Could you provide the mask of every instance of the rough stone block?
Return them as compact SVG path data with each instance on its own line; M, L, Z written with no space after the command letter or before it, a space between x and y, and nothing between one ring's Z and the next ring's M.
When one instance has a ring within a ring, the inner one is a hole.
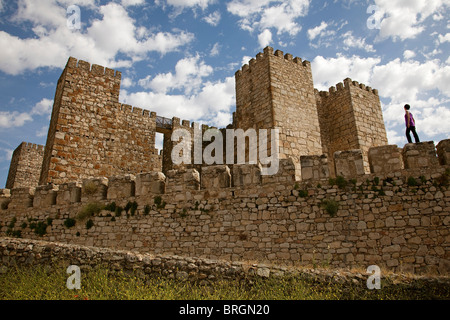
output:
M143 196L149 194L164 194L166 187L166 176L161 172L151 172L147 173L141 173L136 176L136 196Z
M365 174L364 167L364 163L363 158L362 151L358 149L343 151L338 151L334 153L335 170L336 176L341 176L345 178L353 178Z
M200 175L198 171L194 169L189 169L181 168L177 170L169 170L166 175L167 176L166 183L166 193L174 192L178 192L188 190L200 190Z
M388 173L402 170L403 166L402 155L400 150L397 145L387 145L385 146L373 147L369 149L368 157L369 159L369 164L371 173L377 174Z
M82 183L82 195L81 200L82 202L95 201L105 200L107 198L108 184L108 179L104 177L103 178L85 179Z
M21 188L15 188L11 189L11 201L9 205L9 208L14 209L21 209L28 208L33 206L33 199L35 191L35 188L28 187L25 187Z
M47 184L49 185L40 186L36 187L34 196L33 201L33 207L49 207L56 204L56 200L57 196L58 186L53 184Z
M301 174L302 180L312 180L329 179L329 172L327 156L325 154L320 156L301 156L300 158L301 170Z
M201 188L205 189L226 188L231 187L231 175L229 167L225 165L216 165L214 166L206 166L202 168L201 179Z
M443 165L450 165L450 139L446 139L439 142L436 147L437 151L438 159L440 164Z
M405 145L402 152L404 164L405 169L413 169L434 167L439 165L438 159L436 155L436 149L433 141L426 142L414 143L409 143Z
M112 199L125 198L131 197L135 195L135 182L136 176L129 174L126 175L110 177L108 183L107 198L108 200Z
M261 184L262 181L261 176L261 165L246 164L241 165L234 165L232 169L233 177L233 187L240 187L244 186Z
M279 168L277 173L273 175L266 175L262 176L262 180L263 184L276 183L292 183L295 181L296 171L295 165L291 157L287 159L280 159L278 164Z
M57 192L56 203L57 205L68 204L76 203L81 201L81 183L79 182L70 182L72 183L68 183L60 185L59 184L59 189Z
M6 209L8 206L10 202L10 200L11 194L10 189L0 189L0 208L2 209Z

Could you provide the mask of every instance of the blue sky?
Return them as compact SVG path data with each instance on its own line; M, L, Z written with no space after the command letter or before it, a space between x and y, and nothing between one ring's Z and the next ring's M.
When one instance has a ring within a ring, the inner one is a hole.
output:
M311 62L315 87L323 91L348 77L379 90L389 142L401 147L406 143L403 120L403 105L408 102L416 119L418 132L422 141L431 140L436 142L450 137L450 0L413 0L321 1L299 0L280 1L266 0L159 0L153 1L131 0L104 1L88 0L0 0L0 181L6 181L12 151L23 141L45 144L57 79L70 56L122 71L120 102L155 111L162 116L179 118L223 127L231 122L231 115L235 108L234 72L268 45ZM68 14L66 9L73 4L80 8L80 29L69 29L67 21L75 21L72 11Z

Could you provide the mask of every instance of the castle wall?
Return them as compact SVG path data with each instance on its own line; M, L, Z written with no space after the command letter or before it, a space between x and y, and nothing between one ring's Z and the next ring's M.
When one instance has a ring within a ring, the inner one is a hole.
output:
M121 173L137 173L161 169L160 159L155 148L155 138L156 128L155 115L149 111L123 104L118 103L121 73L107 68L70 58L58 83L52 115L47 140L45 156L39 183L44 184L50 182L59 184L69 181L73 181L89 177L102 176L109 176Z
M225 165L206 167L200 175L195 169L170 170L167 174L146 173L130 176L90 179L83 181L82 187L73 183L47 187L11 189L11 204L0 212L1 235L18 235L27 238L156 254L179 255L231 261L251 261L281 265L325 265L335 267L366 267L375 264L393 271L417 273L438 273L446 275L450 274L450 239L449 228L450 192L448 188L449 166L419 166L387 173L358 175L347 178L347 185L332 185L325 180L294 181L295 170L291 158L280 161L280 171L274 176L258 178L258 167L254 165L235 166L232 171ZM106 209L80 220L71 228L63 224L69 218L76 218L79 213L95 203L106 205L113 202L125 208L126 204L136 202L138 210L116 213ZM29 227L40 222L48 223L45 235L41 236ZM426 159L431 163L431 155L417 146L419 155L407 155ZM86 220L91 219L94 225L88 230ZM2 191L1 195L8 199L8 192Z
M38 183L42 164L44 153L44 146L23 142L14 150L12 157L7 180L6 184L6 188L10 189L20 187L35 187Z

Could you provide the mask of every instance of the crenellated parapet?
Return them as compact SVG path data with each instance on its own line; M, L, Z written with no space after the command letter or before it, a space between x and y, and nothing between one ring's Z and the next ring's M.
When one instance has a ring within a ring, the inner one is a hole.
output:
M306 60L303 61L301 58L297 57L294 58L292 54L288 53L284 54L284 52L280 50L274 50L274 48L268 46L264 48L263 53L258 53L255 58L251 59L248 64L243 65L240 70L236 71L235 77L238 78L246 74L251 72L252 68L256 67L257 63L263 63L267 62L267 59L272 58L282 59L287 63L291 63L297 65L295 66L306 68L310 70L311 66L310 62Z

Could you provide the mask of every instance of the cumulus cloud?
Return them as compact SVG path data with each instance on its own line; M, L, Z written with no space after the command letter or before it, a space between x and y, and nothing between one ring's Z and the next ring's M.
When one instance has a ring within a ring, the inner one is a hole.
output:
M266 29L263 32L262 31L258 37L258 41L261 48L262 46L263 48L271 44L272 40L272 34L270 30Z
M373 45L370 45L365 42L365 39L356 37L354 36L353 35L352 31L348 31L342 35L344 47L345 50L348 50L349 48L353 48L365 50L367 52L375 52Z
M297 20L307 14L310 2L309 0L290 0L286 1L268 0L233 0L227 4L227 10L240 18L239 24L242 29L252 32L255 30L263 31L262 30L274 28L278 34L286 33L292 36L294 36L300 32L302 28L301 27Z
M204 61L200 61L200 55L195 55L197 56L184 58L177 62L175 69L175 73L170 72L162 74L158 74L154 77L149 76L137 82L144 88L153 90L155 92L162 93L166 93L172 90L183 90L187 94L198 91L201 86L204 77L209 76L213 71L212 67L204 63Z
M33 120L30 114L25 112L21 113L20 113L16 111L11 112L7 111L0 111L0 128L7 128L20 127L24 125L27 121L31 121Z
M31 115L46 115L51 114L53 104L53 100L52 100L45 98L40 101L41 102L36 103L34 107L32 108Z
M177 30L153 33L143 27L137 27L135 20L130 17L124 7L116 3L109 3L103 6L94 6L94 1L79 1L79 5L85 5L90 9L96 11L101 17L92 20L89 26L82 20L82 30L71 31L66 24L66 12L63 4L71 1L41 1L21 0L18 5L18 9L13 19L18 22L33 24L34 37L22 38L0 30L0 46L4 50L0 50L0 70L13 75L20 74L27 70L32 70L42 67L63 67L69 55L102 65L106 65L113 68L124 67L130 67L134 62L144 60L149 52L157 52L163 54L177 50L194 39L194 35L188 32Z
M217 26L219 23L221 19L221 15L219 11L215 11L203 18L203 19L205 22L213 26Z
M411 105L422 139L432 139L438 135L450 135L450 127L446 125L450 120L450 86L450 67L447 61L431 60L423 62L412 60L413 56L410 51L403 55L410 58L404 61L398 58L382 64L380 58L363 58L355 55L350 57L339 55L335 58L326 58L319 56L312 61L312 69L315 86L320 90L325 90L348 77L379 90L383 111L383 115L387 128L389 143L396 143L405 142L404 133L403 107L407 102Z
M311 40L313 40L320 34L328 27L328 24L324 21L322 21L320 25L310 29L307 31L308 37Z
M381 20L379 39L385 39L390 37L396 40L402 40L414 38L425 30L425 26L424 21L430 16L440 11L446 6L450 5L449 0L416 1L402 1L380 0L375 0L375 4L380 8L381 14L385 18Z

